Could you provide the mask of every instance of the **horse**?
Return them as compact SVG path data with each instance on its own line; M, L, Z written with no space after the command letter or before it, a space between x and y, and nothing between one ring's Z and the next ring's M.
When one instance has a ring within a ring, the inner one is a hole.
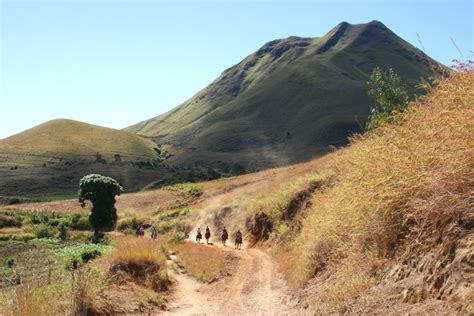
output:
M206 230L205 237L207 245L208 243L209 245L209 240L211 236L211 234L209 230Z
M243 240L242 237L243 236L237 236L235 239L235 249L239 249L240 251L242 244Z
M221 237L221 240L224 247L228 238L228 234L225 230L225 233L224 231Z
M151 234L151 238L155 240L157 237L157 232L155 227L153 226L152 225Z

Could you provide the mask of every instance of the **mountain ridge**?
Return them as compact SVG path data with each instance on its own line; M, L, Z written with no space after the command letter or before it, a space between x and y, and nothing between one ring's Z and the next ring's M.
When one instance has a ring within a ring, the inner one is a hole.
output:
M158 143L168 146L175 156L170 161L176 164L197 164L218 167L236 162L259 169L300 161L328 151L330 145L339 146L346 144L348 135L361 131L372 103L367 94L366 82L374 67L393 68L405 79L408 86L413 87L423 79L445 71L444 67L410 44L399 37L378 20L364 24L340 23L323 36L314 38L291 36L287 38L270 41L235 65L227 69L215 80L188 100L166 113L125 128L127 131L151 138ZM233 157L229 157L228 152L232 152Z

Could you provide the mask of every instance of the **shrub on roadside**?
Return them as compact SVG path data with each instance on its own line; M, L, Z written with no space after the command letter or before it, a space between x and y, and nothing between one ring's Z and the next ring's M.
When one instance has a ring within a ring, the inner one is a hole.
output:
M33 234L38 238L53 238L55 237L57 233L57 229L46 224L41 224L33 226L32 231L33 229Z

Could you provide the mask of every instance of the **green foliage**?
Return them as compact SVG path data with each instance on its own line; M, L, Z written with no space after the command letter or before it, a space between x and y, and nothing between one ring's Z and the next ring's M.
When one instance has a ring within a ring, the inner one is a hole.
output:
M56 229L44 223L36 225L33 228L33 234L38 238L54 238L56 234Z
M383 73L380 68L376 67L373 71L367 84L369 88L368 94L376 101L376 105L372 109L366 125L367 130L372 130L385 123L394 123L394 119L393 114L404 111L407 107L409 103L408 92L400 77L390 68L387 72Z
M80 182L79 201L83 207L86 200L90 200L93 204L89 218L89 222L94 229L95 236L98 236L100 229L112 229L115 227L117 219L117 212L114 206L116 201L115 196L123 192L122 186L115 180L109 177L96 174L91 174L82 178Z
M170 239L172 240L170 241L177 242L182 241L186 239L186 235L184 233L177 231L172 234Z
M69 223L69 227L74 230L90 230L91 228L91 226L87 217L80 214L74 214L71 218Z
M68 224L64 221L60 223L58 227L59 232L58 235L59 239L63 240L64 241L68 239Z
M83 252L82 251L81 258L84 263L86 263L89 261L94 259L102 254L101 251L100 251L96 249L91 249L93 250L87 250Z
M144 223L144 219L138 219L135 217L132 218L122 219L117 223L117 229L123 232L127 230L131 230L135 231L138 227L140 225Z

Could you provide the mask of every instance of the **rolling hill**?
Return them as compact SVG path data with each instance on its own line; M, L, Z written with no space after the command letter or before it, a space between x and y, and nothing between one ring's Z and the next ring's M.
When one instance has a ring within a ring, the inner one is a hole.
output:
M447 69L416 48L399 37L377 20L366 24L353 25L345 22L339 24L323 37L313 38L290 37L269 42L236 65L224 71L221 76L190 99L169 112L124 129L139 135L150 137L174 154L170 162L179 165L191 165L210 166L223 169L234 163L241 163L249 171L301 161L327 152L330 145L339 146L346 144L348 135L361 131L373 102L368 98L366 82L374 67L393 68L406 82L411 94L415 93L414 88L421 78L431 77L435 72L444 73Z
M127 132L98 126L71 120L60 119L50 121L10 137L0 140L0 196L33 195L76 192L79 179L87 173L100 173L115 177L123 184L128 191L137 190L167 173L160 163L162 158L158 155L156 144L151 141Z
M0 140L0 152L6 152L29 153L37 155L64 155L79 158L93 157L98 152L103 156L110 159L116 154L130 158L156 159L155 143L127 132L66 119L57 119L42 124L7 138Z

